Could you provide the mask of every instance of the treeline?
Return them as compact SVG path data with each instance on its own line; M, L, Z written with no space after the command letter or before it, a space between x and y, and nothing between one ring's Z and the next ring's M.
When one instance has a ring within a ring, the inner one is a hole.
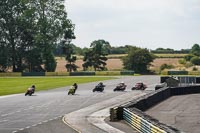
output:
M186 49L176 50L169 48L164 49L166 48L158 48L155 50L151 50L152 53L157 54L189 54L190 53L190 49Z
M120 46L118 47L114 47L109 44L108 45L107 49L108 48L107 50L106 48L104 52L107 54L127 54L131 46L131 45ZM73 44L71 44L73 48L76 55L82 55L82 56L91 48L83 47L85 48L81 48ZM57 45L57 46L54 52L55 56L59 56L63 54L63 49L62 45Z
M189 54L191 49L186 49L176 50L169 48L158 48L154 50L149 50L151 53L156 54ZM128 54L129 48L130 50L131 45L119 46L117 47L116 45L116 47L109 45L109 50L108 48L107 54ZM86 47L82 48L79 47L73 44L72 45L72 46L74 50L77 55L85 55L83 54L89 50L90 49ZM59 44L58 47L57 46L54 52L55 55L58 56L62 55L62 48Z

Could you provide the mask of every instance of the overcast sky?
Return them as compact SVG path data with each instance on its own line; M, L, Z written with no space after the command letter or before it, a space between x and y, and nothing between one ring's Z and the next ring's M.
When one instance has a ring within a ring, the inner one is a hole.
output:
M75 31L76 39L72 41L76 45L80 47L89 47L92 41L100 39L103 39L107 41L113 46L117 46L132 45L137 46L143 48L155 49L160 47L165 48L170 48L178 50L183 49L191 48L193 44L197 43L200 44L200 0L66 0L66 9L68 13L68 18L72 20L75 25Z

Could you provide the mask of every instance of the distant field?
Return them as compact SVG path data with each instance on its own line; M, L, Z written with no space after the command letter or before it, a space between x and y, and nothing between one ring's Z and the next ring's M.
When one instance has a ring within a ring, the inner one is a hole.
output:
M175 66L179 66L179 64L178 60L180 60L180 58L184 58L183 57L188 54L154 54L159 58L156 58L151 64L154 66L151 66L151 70L155 70L158 71L161 65L165 63L174 65ZM108 60L106 61L107 65L106 66L108 70L112 71L119 70L119 71L123 69L123 63L121 59L123 57L127 55L125 54L117 54L113 55L108 55ZM66 61L64 57L56 57L57 61L57 65L56 72L61 72L66 71L66 70L65 66L67 62ZM79 68L78 69L79 71L83 70L82 63L83 65L83 61L80 56L76 62L76 64Z
M153 54L155 55L159 58L182 58L188 54Z
M107 69L111 71L116 70L122 70L123 68L123 64L120 58L117 59L113 58L114 59L109 59L106 61L107 65L107 67L106 65ZM65 66L67 62L66 61L64 57L61 58L57 57L57 63L56 72L66 72L66 70ZM78 70L78 71L82 71L83 69L82 64L84 63L82 59L78 59L75 64L79 67Z
M0 78L0 96L5 95L21 93L24 93L28 87L30 87L33 83L36 87L36 91L42 90L46 90L55 88L67 86L71 85L75 82L78 84L90 82L100 81L105 80L114 79L110 77L33 77L28 77L26 78Z

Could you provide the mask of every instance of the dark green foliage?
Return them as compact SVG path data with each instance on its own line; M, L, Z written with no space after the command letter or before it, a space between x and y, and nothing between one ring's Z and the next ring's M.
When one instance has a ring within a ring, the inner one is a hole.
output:
M148 68L151 62L153 61L154 57L147 49L143 49L135 47L132 47L129 52L127 57L124 57L123 60L124 68L127 70L133 70L137 73L144 73L148 72Z
M73 33L72 22L67 18L67 14L64 7L64 0L10 0L2 0L0 3L0 46L1 50L5 48L7 50L1 51L0 55L8 55L4 58L0 58L0 71L4 71L12 65L13 72L22 71L55 71L56 64L53 53L55 47L57 42L63 37L69 36L71 39L75 38Z
M198 71L198 68L197 67L193 67L192 70L193 71Z
M192 54L196 56L200 56L200 48L199 44L194 44L192 47L191 51L189 52Z
M166 64L162 64L160 67L160 69L161 71L165 69L171 69L175 67L172 65Z
M164 49L166 48L158 48L154 50L151 50L152 53L157 54L188 54L190 51L190 49L186 49L176 50L168 48Z
M200 57L196 56L194 57L192 57L190 61L191 61L192 64L196 65L200 65Z
M11 64L9 64L9 53L7 48L2 44L0 46L0 72L5 72L10 65L11 67Z
M108 50L110 46L109 43L104 40L96 40L98 41L93 41L90 46L92 48L90 49L85 53L83 61L84 61L84 64L82 65L84 69L84 71L88 69L89 67L93 67L95 71L98 70L104 70L106 69L105 65L106 66L107 57L106 56L109 50Z
M48 53L47 57L46 55L47 59L45 63L45 70L48 72L54 72L56 68L57 64L55 60L54 55L52 53Z
M65 54L66 58L65 59L67 60L68 64L65 65L67 66L65 66L68 72L76 71L78 67L79 66L75 65L76 60L76 56L74 55L75 53L74 52L74 48L72 44L65 44L63 47L63 53Z
M189 54L185 56L184 55L184 59L187 61L190 61L192 57L193 59L194 55L193 54Z

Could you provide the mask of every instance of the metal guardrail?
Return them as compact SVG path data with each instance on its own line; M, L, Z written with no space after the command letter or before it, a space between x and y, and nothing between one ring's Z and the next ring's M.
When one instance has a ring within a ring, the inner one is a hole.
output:
M162 129L161 128L156 126L157 125L154 125L150 122L146 120L134 113L125 108L124 107L123 113L123 117L126 122L133 128L139 132L142 133L168 133Z

